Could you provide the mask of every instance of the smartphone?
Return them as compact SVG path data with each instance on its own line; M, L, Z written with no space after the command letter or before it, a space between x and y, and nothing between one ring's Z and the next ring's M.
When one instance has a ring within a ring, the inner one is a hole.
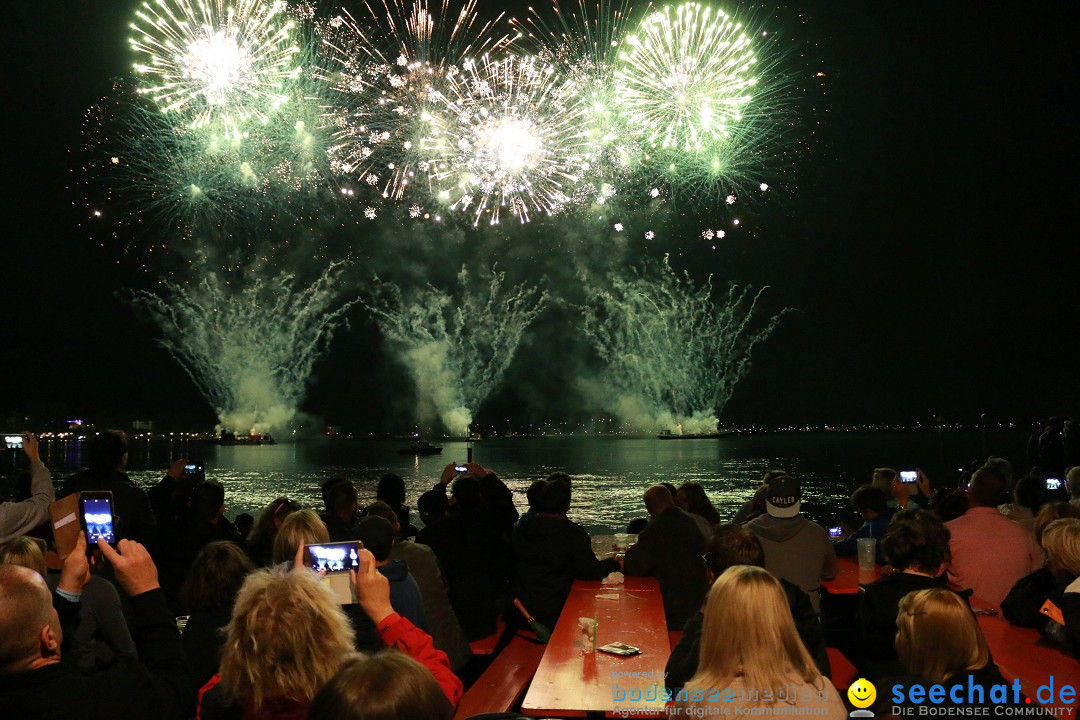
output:
M642 652L639 648L619 642L613 642L606 645L595 648L601 652L622 656L628 656L638 654Z
M190 476L204 476L204 466L200 463L190 463L185 465L185 473Z
M455 465L455 472L459 474L469 474L470 470L466 466L460 465Z
M23 446L23 437L22 433L10 432L8 433L4 433L4 440L7 449L21 449Z
M917 482L918 478L918 471L901 471L900 474L901 482L904 483L913 484Z
M1061 489L1062 485L1062 480L1059 478L1045 478L1045 486L1047 490L1057 490Z
M358 541L339 542L307 545L306 549L308 565L312 570L330 573L346 573L350 570L359 571L359 550L364 546Z
M834 526L828 528L830 538L837 538L843 536L843 531L841 526Z
M79 493L79 516L82 527L86 534L87 549L97 545L98 537L104 538L109 545L115 545L116 541L115 532L115 522L112 493L107 491L90 491Z

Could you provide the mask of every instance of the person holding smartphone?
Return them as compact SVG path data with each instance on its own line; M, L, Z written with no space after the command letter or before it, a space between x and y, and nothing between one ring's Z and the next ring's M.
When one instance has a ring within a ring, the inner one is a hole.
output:
M37 437L28 430L20 433L22 440L22 450L30 462L31 474L31 497L20 502L0 502L0 543L6 542L28 532L49 519L48 507L55 499L55 492L50 472L40 459L38 441Z
M91 577L86 552L86 535L81 533L74 549L67 557L55 592L50 592L44 580L33 570L15 565L0 565L0 710L3 716L28 720L83 720L87 717L107 717L111 720L145 718L149 713L161 720L186 718L194 697L194 687L177 628L159 587L156 568L145 547L131 540L120 540L115 550L102 539L97 546L112 568L119 584L131 598L132 622L139 659L122 660L106 670L83 674L75 664L60 659L68 653L63 643L64 636L74 634L84 589Z

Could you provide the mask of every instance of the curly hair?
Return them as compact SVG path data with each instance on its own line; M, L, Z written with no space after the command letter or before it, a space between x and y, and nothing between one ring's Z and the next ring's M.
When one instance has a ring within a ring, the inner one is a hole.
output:
M289 701L308 704L321 687L333 677L354 648L354 631L330 589L313 573L303 568L290 572L281 568L259 570L248 576L237 597L228 629L220 666L221 685L233 697L255 713L267 702Z
M897 570L901 571L909 568L928 573L937 573L943 565L951 560L949 544L952 535L940 518L931 511L918 509L900 512L894 516L882 541L882 553L885 560Z

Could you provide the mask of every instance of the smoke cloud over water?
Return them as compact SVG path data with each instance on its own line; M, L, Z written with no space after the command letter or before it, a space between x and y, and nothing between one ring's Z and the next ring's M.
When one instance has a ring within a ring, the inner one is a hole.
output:
M505 287L505 274L492 269L486 282L472 279L463 266L456 279L456 287L451 291L441 290L431 285L412 294L409 300L395 284L376 282L377 294L364 301L412 376L420 401L416 419L422 423L437 419L451 435L467 434L479 406L501 382L529 326L544 309L549 295L535 287Z
M240 433L285 431L296 416L314 364L344 320L344 313L356 300L343 300L340 280L345 263L332 262L312 284L304 286L288 271L265 279L259 275L227 281L217 274L209 273L200 282L187 285L163 281L160 293L141 291L134 293L133 302L147 311L164 332L160 343L178 360L216 410L222 428Z
M584 309L584 332L606 367L603 383L587 383L583 388L620 421L637 430L682 433L715 433L718 419L738 383L749 371L752 349L771 334L784 312L765 320L759 328L752 327L757 317L757 304L762 292L732 286L723 301L713 301L711 279L702 285L695 284L688 274L676 274L666 258L660 266L643 265L643 270L629 276L611 275L607 288L593 288Z

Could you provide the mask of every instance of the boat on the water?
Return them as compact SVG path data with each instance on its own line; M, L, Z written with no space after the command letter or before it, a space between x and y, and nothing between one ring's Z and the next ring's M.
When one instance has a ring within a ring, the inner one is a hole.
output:
M733 431L727 431L712 433L694 433L678 434L665 431L658 434L657 438L663 440L677 440L700 439L715 439L729 437L737 434Z
M423 440L419 440L406 448L398 448L397 454L404 455L425 456L441 454L443 448L440 446L434 446Z
M245 435L239 435L224 430L219 436L212 441L216 444L225 446L244 445L272 445L277 443L271 434L267 433L261 434L255 432Z

